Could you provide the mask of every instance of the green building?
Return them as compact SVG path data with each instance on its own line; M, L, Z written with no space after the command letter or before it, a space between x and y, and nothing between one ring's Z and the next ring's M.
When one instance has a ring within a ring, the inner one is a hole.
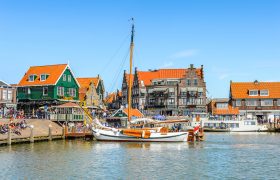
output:
M70 68L68 64L56 64L58 65L35 66L31 66L25 74L21 80L18 85L17 91L18 109L23 109L27 113L32 113L34 116L34 110L41 108L45 112L50 106L55 105L61 104L67 102L79 102L79 84Z

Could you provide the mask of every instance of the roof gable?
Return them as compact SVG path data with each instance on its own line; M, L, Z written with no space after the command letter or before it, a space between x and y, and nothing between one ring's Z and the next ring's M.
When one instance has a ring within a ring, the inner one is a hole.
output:
M99 78L97 77L89 77L87 78L77 78L77 80L79 83L81 88L87 88L89 87L92 82L96 88L99 82Z
M231 97L234 99L253 98L280 98L280 82L231 82L230 87ZM267 96L259 96L261 95L255 96L249 96L249 90L259 90L257 91L263 90L267 90L269 91L269 95Z
M25 74L19 83L18 86L31 86L50 85L55 85L58 81L68 66L67 64L59 64L55 65L37 66L31 66ZM45 81L41 81L40 79L40 75L42 74L47 74L48 76L48 77ZM30 75L35 75L37 76L35 80L31 82L28 79Z
M7 83L1 80L0 81L0 87L3 86L8 86L6 87L12 86Z
M186 75L189 69L158 69L160 70L148 71L137 71L137 76L139 81L143 81L145 86L150 85L151 85L151 81L155 79L159 79L176 78L181 79L186 77ZM199 68L195 69L196 75L200 77L202 76L201 74L201 70L202 69Z

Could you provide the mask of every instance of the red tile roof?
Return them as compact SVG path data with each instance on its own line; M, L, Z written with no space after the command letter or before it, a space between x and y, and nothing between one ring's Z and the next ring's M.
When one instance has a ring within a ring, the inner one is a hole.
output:
M96 88L97 83L98 85L99 79L98 77L91 77L89 78L76 78L80 85L79 92L79 98L82 102L85 99L86 93L91 83L93 83Z
M110 93L105 99L105 103L111 103L116 100L116 93Z
M188 69L158 69L160 70L148 71L137 71L137 74L139 81L143 81L145 86L150 85L152 80L155 79L161 79L174 78L178 78L178 79L186 77L186 72L187 74ZM201 77L201 69L199 68L197 68L196 71L197 76Z
M99 83L99 79L101 78L97 77L89 77L87 78L76 78L80 85L80 87L83 87L88 88L91 82L93 82L95 87L97 87L98 83Z
M129 74L125 74L126 82L128 85L129 83ZM132 76L132 82L133 84L134 75L133 73Z
M231 91L231 95L233 99L257 98L259 99L262 98L280 98L280 82L231 82L230 87ZM267 90L269 91L269 95L267 96L260 96L260 92L258 92L258 96L249 96L249 90L259 90L257 91L263 90Z
M219 109L215 108L213 110L213 115L238 115L239 113L239 109L237 108L235 108L230 105L229 104L228 108L223 109Z
M19 83L18 86L26 86L51 85L55 85L68 65L66 64L58 64L56 65L37 66L31 66L25 74ZM40 75L42 74L46 74L50 76L44 81L41 81L40 79ZM35 75L38 77L32 82L31 83L28 79L30 75Z

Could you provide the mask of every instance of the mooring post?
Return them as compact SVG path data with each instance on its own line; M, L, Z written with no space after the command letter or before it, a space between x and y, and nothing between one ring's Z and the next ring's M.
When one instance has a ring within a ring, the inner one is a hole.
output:
M64 124L62 127L62 139L65 139L65 135L66 131L65 126Z
M7 144L10 145L11 145L12 141L10 140L12 139L11 136L11 129L9 125L8 127L8 131Z
M52 125L50 123L49 128L48 140L51 141L52 141Z
M34 136L33 131L34 129L34 125L30 125L30 143L34 143Z

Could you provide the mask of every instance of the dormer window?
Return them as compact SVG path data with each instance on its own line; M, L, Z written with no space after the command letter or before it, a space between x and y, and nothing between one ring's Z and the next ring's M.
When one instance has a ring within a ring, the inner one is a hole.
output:
M267 90L260 90L260 96L269 96L269 91Z
M35 75L30 75L28 79L29 82L34 82L34 81L36 77Z
M258 96L258 90L249 90L249 96Z
M40 77L40 81L45 81L47 78L47 74L41 74Z

